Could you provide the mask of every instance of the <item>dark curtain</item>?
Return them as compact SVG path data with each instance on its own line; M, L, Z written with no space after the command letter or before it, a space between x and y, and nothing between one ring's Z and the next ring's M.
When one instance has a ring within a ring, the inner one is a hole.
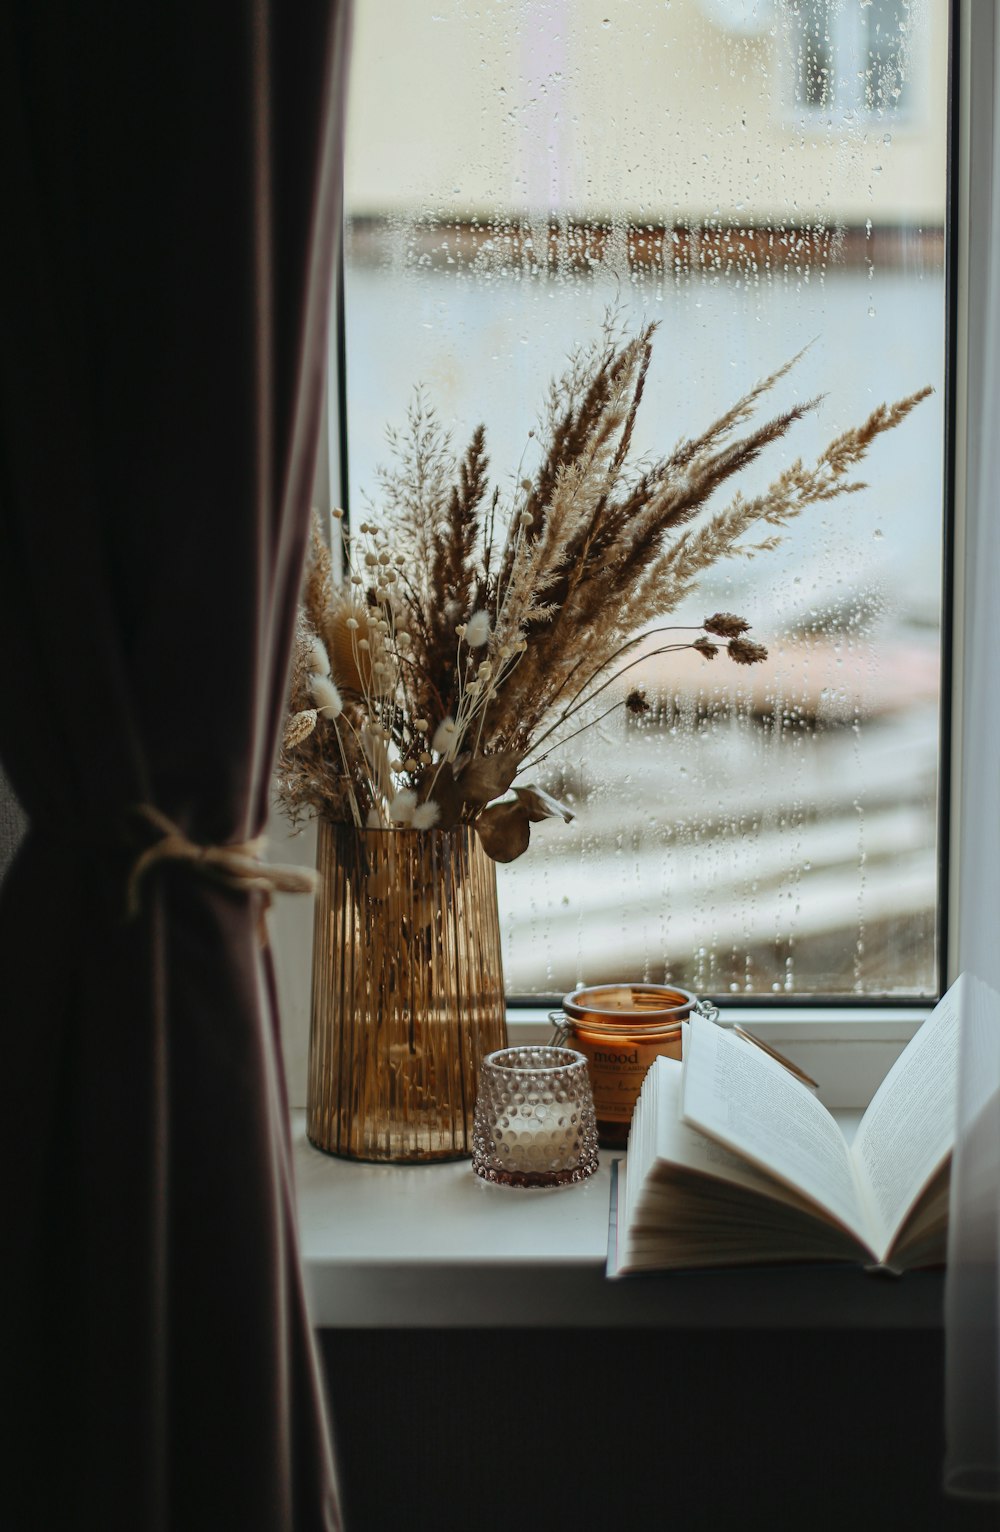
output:
M5 776L0 761L0 886L4 878L26 829L23 813Z
M128 871L157 834L136 810L150 804L201 847L245 842L262 828L281 713L320 423L328 301L338 212L339 136L348 0L247 0L247 4L37 1L0 8L0 216L3 263L0 356L0 756L31 826L0 892L0 1057L3 1441L0 1524L12 1530L310 1529L338 1524L333 1469L297 1255L286 1108L260 894L215 884L189 864L161 861L142 880L138 914L126 915Z

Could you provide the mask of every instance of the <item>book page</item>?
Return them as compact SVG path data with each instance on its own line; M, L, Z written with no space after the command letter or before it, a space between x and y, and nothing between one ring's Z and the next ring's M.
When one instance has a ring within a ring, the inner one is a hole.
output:
M692 1015L683 1062L683 1118L791 1186L825 1210L860 1239L870 1244L867 1221L848 1147L834 1119L804 1084L794 1079L780 1063L711 1022Z
M959 1016L966 981L964 975L955 982L890 1070L861 1120L852 1150L862 1187L871 1205L877 1249L881 1259L920 1193L943 1163L954 1144L957 1091Z
M671 1164L757 1192L784 1205L800 1208L810 1205L791 1187L775 1178L740 1154L733 1152L713 1137L709 1137L682 1119L682 1063L678 1060L662 1057L655 1060L652 1068L658 1072L655 1087L655 1157Z

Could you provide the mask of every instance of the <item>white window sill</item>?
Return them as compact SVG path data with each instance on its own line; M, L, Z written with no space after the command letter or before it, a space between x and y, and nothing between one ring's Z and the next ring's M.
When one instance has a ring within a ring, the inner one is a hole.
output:
M587 1183L546 1193L498 1189L475 1178L468 1161L428 1166L377 1166L352 1163L318 1152L306 1141L304 1112L293 1113L301 1247L312 1320L318 1328L593 1327L924 1329L941 1325L941 1273L912 1273L897 1282L855 1270L819 1268L676 1274L610 1282L605 1278L612 1151L602 1151L600 1171ZM744 1021L776 1043L818 1080L829 1103L850 1132L861 1108L923 1015L890 1011L859 1022L832 1013L770 1019L757 1015ZM543 1013L512 1021L511 1033L524 1040L548 1034Z

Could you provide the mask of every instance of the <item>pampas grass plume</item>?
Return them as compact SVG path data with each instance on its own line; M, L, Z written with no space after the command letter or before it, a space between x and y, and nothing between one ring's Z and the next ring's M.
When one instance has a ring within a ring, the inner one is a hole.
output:
M304 591L279 796L294 817L308 806L360 829L368 813L379 828L475 823L494 785L502 793L530 756L532 767L587 727L584 710L631 671L642 636L676 634L653 653L693 648L707 661L723 651L741 667L764 661L767 650L749 637L747 619L727 611L714 612L699 625L657 626L692 594L704 572L719 560L766 553L807 505L830 502L864 487L852 475L876 437L898 425L929 390L877 407L861 425L840 433L811 464L798 459L752 495L737 488L740 475L820 403L801 402L758 422L756 407L798 361L795 357L757 384L700 434L682 438L669 455L644 461L631 458L633 426L642 399L655 325L627 338L611 314L592 345L580 348L549 392L536 471L491 489L484 428L478 426L463 457L454 455L449 435L420 393L408 416L409 432L389 434L398 466L380 473L379 526L360 523L361 544L343 537L344 571L335 573L331 549L317 527ZM649 706L640 689L612 703L638 716ZM317 728L318 719L341 720L332 728Z

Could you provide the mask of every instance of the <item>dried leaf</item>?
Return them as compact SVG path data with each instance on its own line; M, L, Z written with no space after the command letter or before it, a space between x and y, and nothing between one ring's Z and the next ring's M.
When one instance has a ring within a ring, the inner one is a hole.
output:
M505 863L513 861L527 850L530 837L530 826L528 812L519 801L494 803L479 815L475 822L484 850L494 861Z
M503 795L509 788L515 776L522 757L519 751L505 751L489 756L480 756L462 771L459 781L467 804L474 808L486 804Z
M530 785L514 789L517 798L524 806L531 821L537 822L549 817L560 817L567 823L573 820L575 815L566 805L543 789Z

